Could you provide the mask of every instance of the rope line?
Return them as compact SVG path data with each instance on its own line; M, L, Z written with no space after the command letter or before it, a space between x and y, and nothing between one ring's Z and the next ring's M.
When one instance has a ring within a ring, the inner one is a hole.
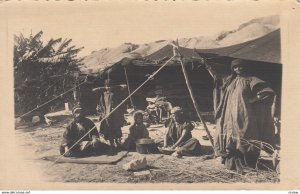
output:
M46 87L48 88L44 90L38 95L40 96L46 92L52 87L58 83L58 82L62 80L63 77L60 78L53 83L53 84L48 87Z
M137 88L129 95L117 106L112 110L103 118L101 120L99 123L103 122L106 119L115 111L122 105L124 104L126 100L127 100L134 94L150 80L166 66L174 57L174 56L167 61L156 71L151 75ZM95 126L92 128L87 132L78 140L69 148L69 150L56 159L50 167L51 167L61 158L73 148L85 137L93 130L97 127Z
M232 139L239 140L243 143L245 143L253 146L260 150L264 150L262 148L255 144L256 143L261 144L259 145L264 145L264 147L269 149L270 151L274 152L275 150L272 145L269 144L265 142L257 140L247 140L243 138L242 137L238 138L231 136ZM224 133L219 134L223 136L227 135ZM267 153L268 154L271 156L271 154Z
M73 90L78 87L84 83L86 82L83 82L79 84L74 87L73 87L65 92L50 100L40 105L39 105L35 108L30 111L27 112L16 118L21 118L27 115L40 108L59 98L62 97L67 93Z

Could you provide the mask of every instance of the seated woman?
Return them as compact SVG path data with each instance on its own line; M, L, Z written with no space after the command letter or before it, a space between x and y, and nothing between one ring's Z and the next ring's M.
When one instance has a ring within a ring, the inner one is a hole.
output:
M77 157L86 156L90 155L97 154L107 151L109 146L101 142L100 143L99 134L97 129L92 121L84 116L82 112L82 108L78 106L72 110L74 119L67 127L63 135L63 139L62 143L60 147L60 154L66 157ZM89 130L90 132L88 135L84 136ZM76 143L77 143L73 148L72 146Z
M191 156L200 155L200 150L201 146L198 140L192 137L191 131L192 131L194 127L188 120L182 109L179 107L174 107L171 111L172 117L169 123L168 124L168 130L166 133L164 140L164 147L166 148L170 147L171 149L176 150L172 155L178 157L185 155L186 156Z
M136 146L135 141L142 138L149 138L149 133L146 127L143 123L143 112L141 111L136 111L134 114L134 123L129 129L129 134L127 138L124 142L124 145L125 149L130 150L135 150L136 148Z

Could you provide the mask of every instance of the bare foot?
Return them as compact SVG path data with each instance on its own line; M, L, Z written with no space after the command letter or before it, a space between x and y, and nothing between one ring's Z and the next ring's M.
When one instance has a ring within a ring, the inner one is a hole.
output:
M216 158L215 154L210 154L212 155L207 155L203 156L203 160L207 160L214 159Z
M177 152L174 152L171 156L179 158L182 158L182 155L180 154L176 151Z

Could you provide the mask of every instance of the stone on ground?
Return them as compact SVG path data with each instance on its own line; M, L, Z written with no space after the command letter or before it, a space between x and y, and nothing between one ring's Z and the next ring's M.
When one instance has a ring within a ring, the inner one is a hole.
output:
M127 163L123 165L123 169L128 171L132 170L130 171L135 171L145 169L147 166L147 162L146 157L141 157L137 159L135 159L133 160L128 163Z
M148 170L144 171L142 171L134 172L133 175L136 176L144 176L151 175L150 171Z

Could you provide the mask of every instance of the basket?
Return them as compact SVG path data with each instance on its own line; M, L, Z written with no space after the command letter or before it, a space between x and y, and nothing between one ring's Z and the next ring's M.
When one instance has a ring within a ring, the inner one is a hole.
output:
M143 139L139 139L135 142L136 144L136 151L141 154L144 154L155 153L157 149L155 144L154 140L146 138L141 138Z

